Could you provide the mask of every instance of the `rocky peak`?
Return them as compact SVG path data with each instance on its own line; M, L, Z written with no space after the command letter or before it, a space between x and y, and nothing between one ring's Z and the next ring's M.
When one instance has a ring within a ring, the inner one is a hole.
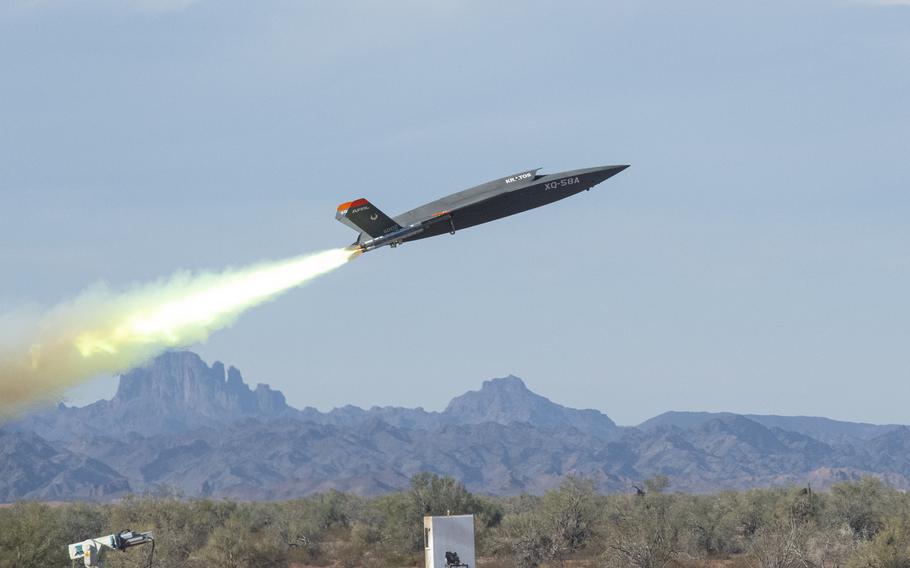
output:
M484 381L481 387L481 391L509 393L516 394L516 393L529 394L533 395L534 393L528 389L526 385L522 379L513 375L509 375L501 378L496 378Z
M511 376L484 381L479 391L470 391L451 400L445 411L446 414L458 415L470 422L485 421L506 424L514 422L528 422L535 413L545 412L555 405L545 398L530 391L521 379Z
M195 352L175 351L158 356L147 364L121 375L118 390L111 402L113 408L135 407L146 412L158 412L168 415L190 414L222 420L231 416L244 415L273 415L288 410L283 393L271 390L267 385L261 384L253 391L246 385L239 370L231 366L225 374L225 366L220 362L216 362L209 368Z
M531 391L519 377L509 376L485 381L479 391L470 391L451 400L444 413L448 422L473 424L487 422L493 422L505 425L515 423L530 423L549 428L570 426L580 429L602 433L615 429L615 424L605 415L595 410L579 410L567 408Z
M258 410L262 413L269 415L277 414L289 409L284 396L282 392L273 390L268 385L260 383L256 387L254 393L256 397Z
M229 386L237 387L244 386L244 382L241 374L239 370L231 365L227 372L227 382ZM223 366L221 363L216 361L216 364Z
M200 396L200 391L217 389L219 383L224 383L224 365L217 361L210 369L194 352L168 352L154 359L144 366L136 368L121 375L117 391L111 402L124 403L138 399L155 399L177 404L191 404Z

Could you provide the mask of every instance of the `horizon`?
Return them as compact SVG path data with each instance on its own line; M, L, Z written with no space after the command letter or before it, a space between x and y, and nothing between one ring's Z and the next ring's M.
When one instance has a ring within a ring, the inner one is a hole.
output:
M877 426L908 426L903 423L879 423L863 421L846 420L831 416L798 414L787 415L772 413L740 412L727 410L679 409L668 409L634 423L622 423L614 419L608 409L593 407L574 407L537 391L524 378L514 374L481 379L478 387L452 394L448 402L441 407L429 408L425 405L405 406L398 404L373 405L365 406L349 403L327 408L306 404L302 405L294 404L281 389L271 384L256 380L251 381L240 367L219 359L208 361L191 349L171 350L161 355L172 353L188 353L199 356L203 363L210 368L217 363L223 364L226 372L229 368L235 368L241 375L244 385L252 391L257 385L262 384L285 396L288 406L297 410L311 407L324 414L337 409L353 406L362 410L373 408L399 408L421 410L430 413L439 413L444 411L451 400L469 392L480 392L486 383L512 378L518 379L527 390L534 395L541 396L550 402L574 410L594 410L603 414L615 422L617 426L636 428L651 419L671 413L684 413L729 414L746 417L753 416L796 418L814 418L854 424L867 424ZM130 371L110 378L114 390L108 395L93 400L73 401L62 400L61 402L69 407L81 408L102 400L111 400L116 394L121 375ZM25 414L47 409L47 406L31 409ZM139 367L144 367L152 363L151 361Z

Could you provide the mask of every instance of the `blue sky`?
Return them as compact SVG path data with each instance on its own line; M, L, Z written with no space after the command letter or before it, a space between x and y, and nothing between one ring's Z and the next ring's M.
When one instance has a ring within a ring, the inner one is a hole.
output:
M237 365L251 383L266 382L284 391L293 406L399 405L435 408L490 377L516 373L534 390L566 405L598 408L626 425L670 409L818 415L876 422L910 422L906 407L910 385L910 3L849 1L691 2L648 1L258 2L163 0L9 1L0 5L0 268L0 310L56 303L101 280L118 289L185 270L217 269L347 244L355 235L333 219L336 204L364 195L391 215L454 191L530 167L552 171L623 162L633 167L590 193L470 231L374 253L250 313L197 349L205 358ZM78 404L113 394L111 379L101 379L68 394Z

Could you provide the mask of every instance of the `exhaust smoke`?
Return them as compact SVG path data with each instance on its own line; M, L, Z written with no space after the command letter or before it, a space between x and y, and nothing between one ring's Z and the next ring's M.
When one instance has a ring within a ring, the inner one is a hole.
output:
M87 290L76 298L35 316L0 316L0 419L33 404L51 401L65 389L100 374L123 372L170 348L183 347L206 340L211 332L229 325L244 311L274 298L281 293L340 267L360 254L360 249L343 248L331 250L280 261L261 263L249 267L202 274L178 273L167 280L141 286L123 293L113 293L101 286Z

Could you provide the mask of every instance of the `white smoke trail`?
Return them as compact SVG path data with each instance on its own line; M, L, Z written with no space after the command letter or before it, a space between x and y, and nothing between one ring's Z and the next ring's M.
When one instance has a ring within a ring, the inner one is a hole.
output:
M128 292L115 294L102 287L90 289L71 301L57 306L35 317L25 318L8 316L0 319L0 338L14 333L16 339L0 346L0 419L33 403L50 401L66 388L100 374L121 372L142 363L166 349L186 346L206 340L211 332L231 324L240 313L339 267L360 254L358 250L347 248L331 250L281 261L264 263L241 269L195 275L187 273L176 274L168 280L142 286Z

